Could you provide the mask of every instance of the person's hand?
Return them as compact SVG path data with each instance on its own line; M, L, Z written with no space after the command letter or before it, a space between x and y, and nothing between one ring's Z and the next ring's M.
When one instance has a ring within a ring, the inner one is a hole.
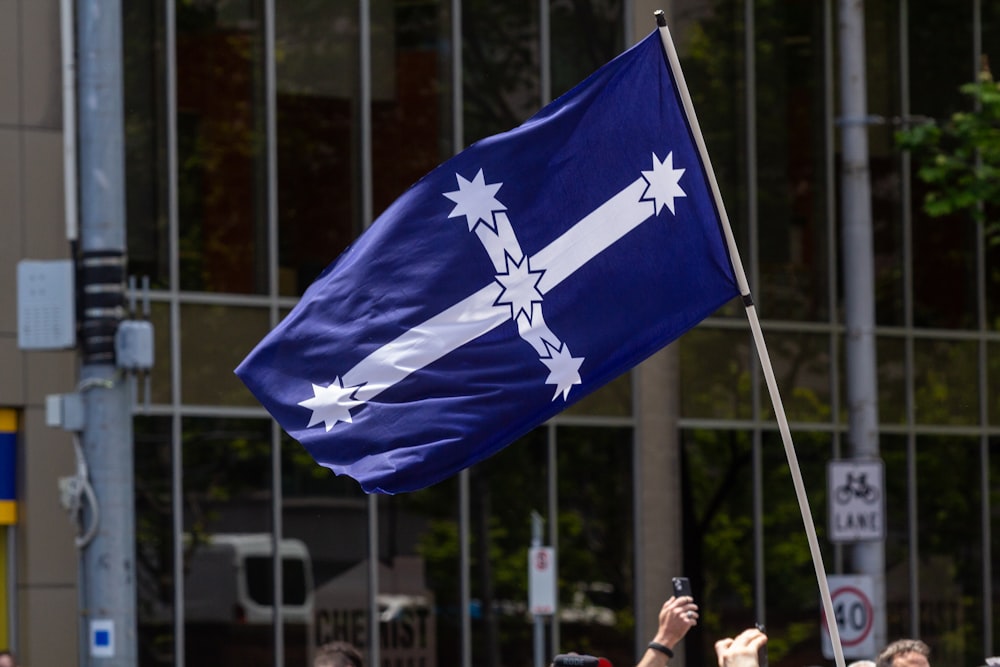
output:
M697 624L698 616L698 606L694 602L693 598L689 596L676 597L672 596L662 605L658 619L658 631L653 641L672 648L686 635L690 628Z
M767 643L767 636L757 628L751 628L744 631L734 638L721 639L714 644L719 667L758 667L758 658L759 650Z

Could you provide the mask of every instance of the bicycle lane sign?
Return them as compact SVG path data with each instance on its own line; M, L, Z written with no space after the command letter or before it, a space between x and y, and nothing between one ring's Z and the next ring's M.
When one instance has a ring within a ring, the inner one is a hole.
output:
M852 542L882 540L885 536L884 468L882 460L837 460L828 463L828 500L829 514L828 537L831 542Z
M843 651L844 657L874 659L876 652L874 633L873 582L871 576L857 575L840 575L828 577L832 604ZM821 631L823 656L829 659L835 658L824 611L821 607Z

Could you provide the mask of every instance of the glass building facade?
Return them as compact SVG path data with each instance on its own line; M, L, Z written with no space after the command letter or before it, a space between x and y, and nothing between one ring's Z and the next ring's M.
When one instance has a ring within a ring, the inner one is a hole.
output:
M516 125L652 30L655 4L640 0L123 0L128 274L147 278L157 347L149 403L134 414L139 665L306 665L318 643L350 641L379 667L526 667L533 664L534 622L528 611L527 554L540 522L543 542L557 548L559 608L544 624L545 652L572 651L608 656L615 665L633 665L655 630L655 611L668 594L657 560L692 579L703 616L678 657L692 667L714 665L713 642L764 619L773 667L833 664L821 651L820 597L785 454L741 304L730 303L640 370L621 377L486 461L427 490L395 496L366 496L352 479L334 477L278 428L232 372L236 365L291 308L313 279L407 187L468 143ZM865 8L875 282L879 439L885 470L886 640L915 635L932 645L934 664L980 665L1000 647L1000 254L970 219L927 217L915 164L895 147L894 132L915 117L942 119L970 104L957 88L975 77L985 59L1000 64L1000 4L976 0L869 0ZM829 573L853 572L852 550L826 540L827 463L849 455L842 258L853 250L841 244L837 4L831 0L674 0L663 3L757 303ZM28 125L0 95L0 142L27 155L18 135ZM15 6L23 41L32 25L29 0L0 0L0 12ZM13 633L37 657L45 652L37 628L22 622ZM37 521L19 526L20 562L27 568ZM21 575L23 609L32 596L45 579ZM28 397L0 392L0 406L28 410ZM48 471L23 473L43 485L53 482ZM669 449L669 464L655 467L660 446ZM656 543L659 522L677 529ZM45 440L37 425L26 442Z

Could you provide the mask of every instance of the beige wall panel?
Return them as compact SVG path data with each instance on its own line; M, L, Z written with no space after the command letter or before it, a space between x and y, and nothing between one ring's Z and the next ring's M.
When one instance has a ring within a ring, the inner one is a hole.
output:
M61 46L59 4L58 0L31 0L21 2L21 34L32 36L21 43L21 55L22 125L38 128L62 129L61 89Z
M0 129L0 334L16 332L16 264L21 258L22 241L21 194L21 165L19 145L19 133L13 131ZM2 77L0 75L0 100L4 95ZM6 29L2 26L3 14L0 10L0 34ZM3 50L2 37L0 37L0 54ZM0 0L0 8L5 4L5 0ZM0 61L0 69L4 65Z
M0 0L0 125L14 125L18 123L20 118L20 93L18 65L19 61L18 54L19 43L18 22L18 0Z
M46 395L68 393L75 390L76 382L76 350L67 350L54 352L32 351L24 354L25 382L25 405L40 408L44 407Z
M59 259L69 257L69 243L66 238L64 212L63 156L62 133L52 131L24 131L23 136L24 143L23 162L24 183L23 212L26 257L34 259Z
M19 611L18 652L18 662L25 667L70 666L78 665L77 600L76 587L56 587L52 588L20 588L18 598Z
M61 505L56 481L61 477L73 475L76 469L75 457L70 434L62 430L46 426L43 408L27 409L24 414L24 447L19 461L23 461L23 472L19 479L23 486L20 492L20 521L24 529L19 533L19 584L25 587L42 586L46 587L75 586L78 560L74 539L76 531L66 511ZM47 662L37 664L60 664Z
M16 333L0 332L0 406L9 407L22 405L24 401L24 392L23 366L24 354L18 349Z

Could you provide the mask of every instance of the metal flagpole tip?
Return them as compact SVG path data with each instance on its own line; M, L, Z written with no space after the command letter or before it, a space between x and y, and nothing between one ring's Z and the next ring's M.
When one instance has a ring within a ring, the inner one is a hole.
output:
M656 21L658 27L666 27L666 20L664 11L661 9L653 11Z

